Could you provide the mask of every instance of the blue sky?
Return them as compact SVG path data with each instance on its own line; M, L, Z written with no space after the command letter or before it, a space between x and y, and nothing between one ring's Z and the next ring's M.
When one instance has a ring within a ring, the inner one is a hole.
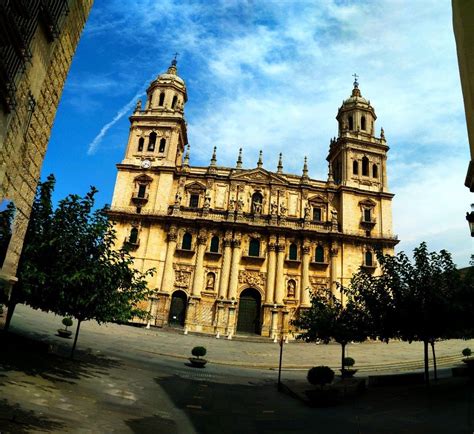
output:
M191 152L191 165L207 165L215 145L219 165L234 165L239 147L243 147L244 167L256 167L259 149L263 150L265 168L275 171L279 152L283 152L285 172L301 173L304 155L308 156L310 177L327 179L326 156L330 138L337 134L336 112L341 103L351 92L354 71L358 74L362 95L371 100L377 114L376 130L383 126L390 148L388 166L389 185L394 194L394 230L402 240L398 250L410 251L424 239L432 250L447 248L459 266L467 265L472 249L465 214L473 198L463 184L469 158L466 129L449 0L303 1L224 0L220 1L162 0L96 0L77 50L58 111L42 173L57 176L56 199L71 193L84 194L92 184L99 189L98 204L110 203L116 176L116 164L122 160L128 136L129 116L137 98L143 95L149 82L167 68L174 52L179 52L178 74L186 80L189 100L185 108Z

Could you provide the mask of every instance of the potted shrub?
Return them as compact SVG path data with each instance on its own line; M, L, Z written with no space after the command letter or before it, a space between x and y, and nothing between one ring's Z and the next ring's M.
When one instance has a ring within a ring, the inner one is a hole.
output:
M466 348L462 350L462 355L464 356L463 361L467 366L470 370L474 370L474 357L472 357L472 352L470 348Z
M192 355L195 357L190 357L189 360L193 366L203 368L207 362L207 360L202 358L201 357L205 356L207 352L206 348L201 346L197 346L192 349Z
M352 369L355 363L354 359L350 357L345 357L343 360L343 369L339 370L341 371L341 377L344 378L352 378L355 374L357 371L357 369Z
M68 331L68 327L71 327L73 324L73 322L71 318L69 317L65 317L64 319L63 317L62 324L66 327L63 329L58 329L57 331L59 336L65 338L70 338L72 333L69 329Z
M315 389L305 391L306 394L312 405L320 407L334 405L336 402L337 391L332 388L325 388L325 386L330 385L334 378L335 374L333 370L327 366L318 366L312 368L308 371L307 378L308 382L311 384L319 387Z

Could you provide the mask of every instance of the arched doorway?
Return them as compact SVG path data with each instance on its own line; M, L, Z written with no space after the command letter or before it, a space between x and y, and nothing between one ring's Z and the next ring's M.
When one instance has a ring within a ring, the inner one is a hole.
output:
M169 325L174 326L184 326L187 300L187 296L185 292L179 290L172 293L171 303L168 320Z
M260 317L261 297L259 292L252 288L247 288L240 295L238 315L237 326L237 332L256 334L260 334Z

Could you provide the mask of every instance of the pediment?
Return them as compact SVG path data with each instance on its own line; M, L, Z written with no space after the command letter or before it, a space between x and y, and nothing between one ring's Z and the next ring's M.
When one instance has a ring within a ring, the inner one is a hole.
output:
M142 174L134 178L134 181L140 183L151 183L153 180L154 179L145 174Z
M206 186L199 182L195 181L185 185L185 189L188 190L206 190Z
M246 170L233 174L231 177L232 180L241 181L246 181L262 183L268 184L269 183L275 184L286 185L287 183L285 179L276 174L261 168L255 168L257 169Z
M365 199L360 201L359 204L361 207L372 208L376 206L376 202L368 198Z
M328 202L327 198L326 198L321 195L317 194L317 195L312 196L308 198L308 201L311 203L328 203Z

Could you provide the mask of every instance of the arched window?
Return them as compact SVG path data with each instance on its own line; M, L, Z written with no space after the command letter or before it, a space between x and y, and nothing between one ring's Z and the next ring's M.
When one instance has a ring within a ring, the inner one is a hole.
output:
M323 263L324 261L324 248L320 245L319 244L316 248L315 255L315 262Z
M177 97L176 94L173 98L171 107L173 110L176 106L177 101Z
M147 151L154 151L155 147L156 139L157 135L155 132L151 132L149 136L149 141L147 149Z
M183 236L182 240L182 244L181 248L184 250L191 250L192 246L192 236L190 233L186 232Z
M368 251L366 251L365 256L365 265L368 266L373 266L373 257L372 252Z
M352 131L353 129L353 118L354 117L350 116L348 117L349 129L350 130Z
M358 175L358 161L354 160L353 163L353 173L354 175Z
M249 256L259 257L260 255L260 241L254 238L250 240L249 247Z
M366 120L365 116L362 116L361 119L361 130L365 130L364 131L366 130Z
M213 253L218 253L219 251L219 237L217 236L213 236L211 239L209 251Z
M262 207L263 197L261 193L257 192L255 192L252 196L252 208L251 212L256 213L258 214L262 212Z
M297 260L298 258L298 249L296 244L295 243L291 243L289 249L289 260Z
M362 159L362 175L365 176L369 176L369 162L368 158L364 156Z
M144 138L142 137L140 137L138 143L138 150L139 152L143 151L144 147Z
M375 163L372 168L372 174L373 178L377 178L378 176L378 167Z
M160 141L159 150L160 153L163 153L165 150L166 143L166 139L164 138L163 137Z
M163 91L161 94L160 92L159 101L159 106L163 106L164 102L165 94Z
M133 227L130 232L129 241L130 244L137 244L138 240L138 229L134 227Z
M144 184L139 184L138 192L137 196L140 198L144 198L146 194L146 185Z

